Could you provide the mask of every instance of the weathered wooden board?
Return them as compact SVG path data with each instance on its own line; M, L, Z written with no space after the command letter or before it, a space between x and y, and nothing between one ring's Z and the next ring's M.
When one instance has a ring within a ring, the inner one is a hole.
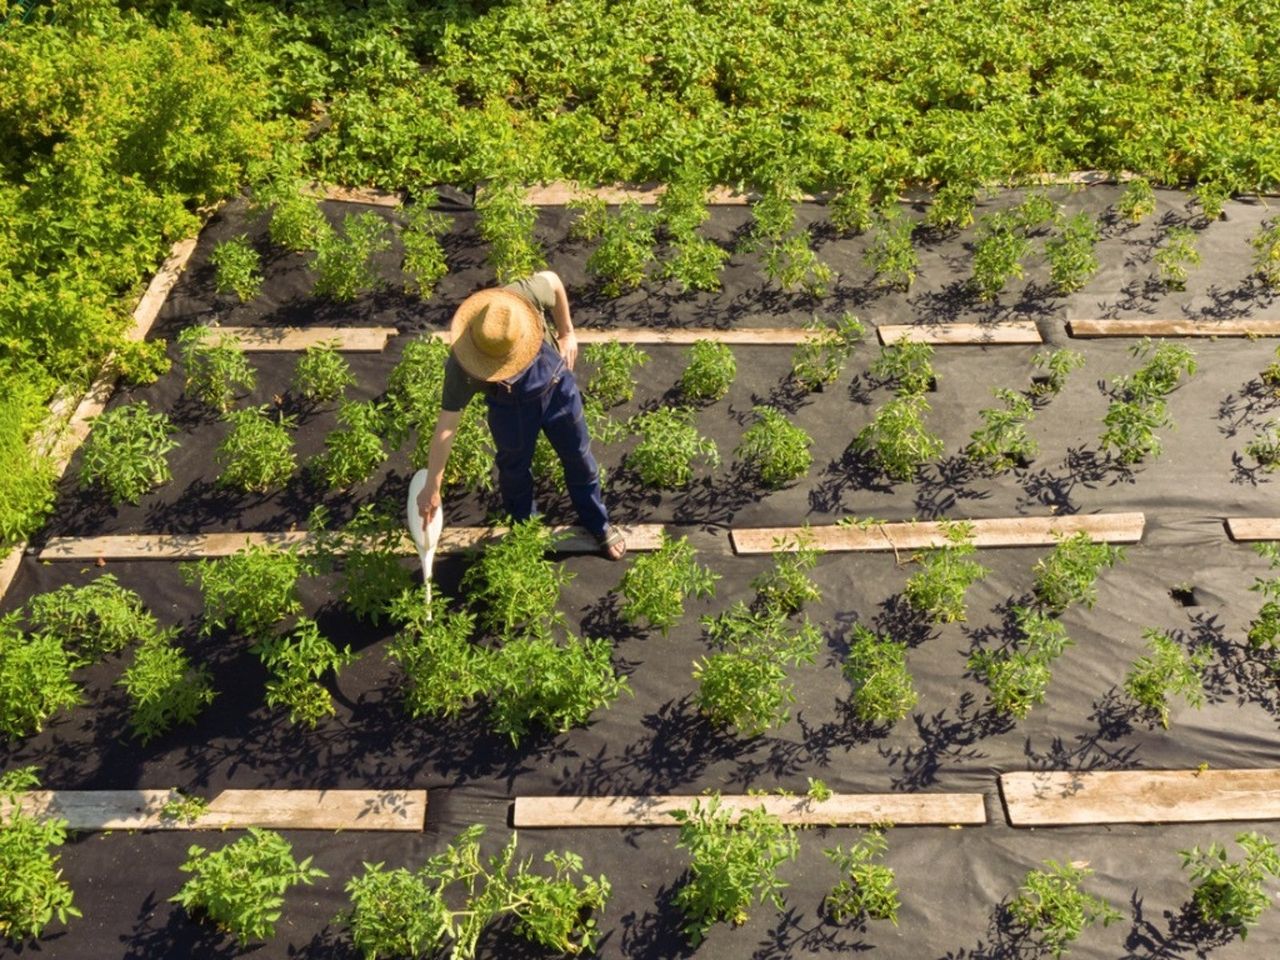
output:
M806 535L813 546L824 551L896 551L938 547L946 545L942 522L877 523L865 527L832 525L820 526L734 529L730 532L733 548L737 554L766 554L779 552L778 541L785 541L783 552L793 551L798 537ZM980 547L1053 545L1058 536L1084 531L1096 542L1133 543L1141 539L1145 518L1143 513L1118 513L1043 517L1022 517L972 520L974 545Z
M246 351L301 351L320 343L332 343L337 350L343 352L378 352L384 349L390 337L396 336L399 331L391 327L361 327L345 328L333 327L285 328L261 327L224 327L215 328L218 333L236 338L239 348Z
M249 545L307 548L308 536L305 531L241 532L198 534L123 535L76 538L72 537L52 538L38 556L41 561L102 559L111 560L177 560L229 556ZM438 554L460 553L502 536L507 530L502 527L446 527L442 533ZM657 550L661 542L662 526L657 524L619 525L618 529L626 536L628 550L641 551ZM556 532L566 532L570 535L556 544L556 551L563 553L595 553L599 548L594 538L579 527L553 527ZM400 550L406 555L414 555L416 550L407 534L401 539Z
M193 821L163 816L164 805L178 794L170 790L32 791L21 796L21 808L30 814L62 818L72 830L166 830L243 829L251 826L275 829L422 831L426 820L427 790L245 790L227 789L210 800L207 810ZM8 804L0 800L0 811L8 811Z
M889 822L895 825L979 825L987 823L983 795L962 793L896 794L836 794L821 802L802 796L761 796L739 795L720 796L720 807L736 814L762 806L785 823L799 825L851 825ZM688 809L694 801L707 797L678 796L520 797L514 801L513 825L517 828L548 827L603 827L678 826L671 812Z
M583 344L616 341L620 343L686 345L702 340L710 340L733 345L793 345L811 338L816 334L804 328L745 328L729 329L699 328L663 329L650 328L598 329L576 327L577 341ZM447 342L450 338L449 331L436 331L431 335Z
M1232 540L1243 541L1280 540L1280 517L1234 517L1226 519L1226 527L1228 534Z
M1280 819L1280 769L1202 770L1153 771L1043 771L1002 774L1000 786L1010 824L1019 827L1115 823L1158 823Z
M1034 321L1009 321L989 324L969 323L955 323L935 325L911 324L878 326L879 339L884 345L903 341L943 345L1022 344L1036 344L1044 342Z
M573 200L588 197L600 198L609 204L619 204L630 201L645 205L655 205L667 188L661 184L644 184L638 185L618 184L590 187L568 182L555 182L526 189L525 202L537 206L561 206ZM708 205L724 205L741 206L751 202L749 196L727 187L714 187L707 191L706 201ZM812 199L807 194L801 199Z
M1280 320L1237 318L1196 320L1174 319L1075 319L1067 322L1070 335L1077 338L1125 337L1280 337Z
M389 193L376 188L358 187L346 187L337 185L326 184L317 187L324 199L341 202L358 203L390 207L400 206L404 197L398 193Z

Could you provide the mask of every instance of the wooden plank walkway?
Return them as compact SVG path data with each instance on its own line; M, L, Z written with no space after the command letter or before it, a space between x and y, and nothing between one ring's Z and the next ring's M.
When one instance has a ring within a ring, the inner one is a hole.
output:
M249 545L308 548L307 531L269 532L245 532L196 534L115 535L94 537L64 537L51 539L39 554L40 561L71 560L78 561L102 558L106 560L180 560L229 556ZM448 527L443 530L438 550L439 554L463 553L505 535L506 527ZM653 551L660 546L663 527L659 524L617 525L627 538L628 551ZM569 534L568 538L557 543L556 553L596 553L599 548L594 538L580 527L558 526L553 531ZM399 551L407 556L416 555L416 549L407 534L401 540Z
M1280 319L1256 319L1240 318L1219 320L1158 319L1075 319L1067 322L1068 332L1075 338L1132 337L1280 337Z
M903 341L941 345L1024 344L1038 344L1044 342L1034 321L1010 321L991 324L969 323L958 323L935 325L911 324L892 324L878 326L880 342L886 345Z
M824 551L897 551L941 547L947 544L941 522L922 521L898 523L873 523L864 527L835 525L803 527L747 528L730 530L734 551L739 554L769 554L778 552L777 541L787 541L782 552L794 552L797 538L808 534L810 545ZM1059 536L1085 531L1095 542L1132 543L1140 541L1145 521L1144 513L1118 513L1040 517L1022 517L972 520L975 547L997 547L1053 545Z
M245 790L227 789L210 800L206 811L192 821L163 815L164 804L178 796L173 790L33 791L21 795L20 807L28 813L65 819L70 830L182 830L263 828L301 830L422 831L427 811L427 790ZM0 800L0 812L8 813L8 804Z
M1272 540L1280 540L1280 517L1234 517L1226 519L1225 523L1228 535L1232 540L1242 542Z
M1021 827L1117 823L1161 823L1280 819L1280 769L1205 770L1020 772L1000 775L1000 787L1010 824Z
M897 825L981 825L987 823L983 795L962 793L896 794L837 794L821 802L804 796L778 796L726 795L719 798L720 807L739 815L744 811L761 807L790 825L865 825L888 822ZM678 827L671 812L688 809L695 800L707 801L708 797L677 796L519 797L514 802L513 826L517 828L550 827Z
M818 334L804 327L782 328L772 327L727 329L707 328L634 328L600 329L576 327L575 333L580 344L602 343L616 341L620 343L641 344L689 345L701 340L709 340L732 345L794 345L812 338ZM442 330L431 333L434 338L448 342L450 338L450 331Z
M309 327L305 328L241 327L222 326L213 328L214 332L235 338L239 348L245 351L301 351L318 344L332 342L337 350L343 352L379 352L385 348L389 339L399 333L394 327Z

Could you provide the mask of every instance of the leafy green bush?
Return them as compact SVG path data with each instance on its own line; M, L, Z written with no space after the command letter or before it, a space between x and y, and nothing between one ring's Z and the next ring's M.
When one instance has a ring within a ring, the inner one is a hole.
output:
M600 242L587 261L587 271L603 280L602 288L607 296L616 297L639 286L644 281L649 262L653 259L656 224L654 216L646 212L634 201L627 201L621 205L613 216L605 216L600 225Z
M51 460L28 446L27 437L36 424L42 398L30 382L13 375L5 391L0 392L0 475L5 476L5 483L0 486L0 550L23 539L37 529L53 506L55 473Z
M198 584L203 596L202 635L209 636L216 630L233 628L241 634L256 639L267 637L274 627L302 608L297 591L297 582L304 569L297 552L259 545L249 544L229 557L205 559L182 564L180 570L185 583Z
M1280 436L1276 431L1277 425L1275 421L1270 421L1263 425L1260 432L1246 444L1245 451L1246 455L1253 458L1264 472L1270 472L1280 465Z
M113 574L105 574L82 586L70 584L34 596L26 603L25 616L34 630L52 636L71 654L77 666L94 662L131 644L146 640L156 635L160 629L156 618L146 609L137 593L120 585Z
M794 535L777 538L773 543L774 565L753 579L749 585L756 591L756 606L777 616L784 617L797 613L808 603L821 601L821 591L808 575L808 571L815 568L822 552L813 546L812 534L803 529Z
M311 267L316 275L315 294L342 302L349 302L379 286L381 281L371 260L375 255L389 249L391 241L387 222L375 212L344 215L340 232L331 230L323 232L316 246L316 255Z
M994 213L986 216L979 222L974 249L971 285L981 301L991 301L1006 285L1009 279L1023 277L1022 259L1030 252L1030 242L1023 233L1022 225L1014 215L1003 213Z
M977 551L972 542L973 526L967 522L944 522L943 534L948 543L944 547L915 554L912 560L921 564L921 570L908 579L904 592L905 600L912 609L927 616L936 623L946 623L965 619L965 594L972 584L984 578L989 571L978 562L967 559Z
M329 671L336 672L357 659L347 646L340 651L321 633L316 622L303 616L288 635L267 637L256 644L254 650L271 674L266 684L266 703L268 707L284 707L288 709L290 722L313 728L325 717L335 714L331 693L318 681Z
M937 380L932 366L933 348L930 344L903 339L882 347L879 355L869 368L871 375L883 383L893 384L898 396L920 395L929 391Z
M732 350L727 344L709 339L695 341L687 353L688 360L680 381L680 387L683 397L690 402L702 402L719 400L727 394L736 376L737 366Z
M772 407L757 406L752 409L757 419L744 433L735 453L766 487L777 488L799 479L807 473L812 463L812 456L809 449L813 441L806 431L790 422L784 413Z
M906 646L892 639L880 637L862 625L855 623L852 628L853 637L842 671L853 687L851 702L852 711L860 722L868 724L892 724L906 716L919 700L906 661Z
M1164 243L1158 248L1154 256L1161 280L1168 288L1180 290L1185 289L1189 268L1200 263L1201 258L1196 246L1196 234L1188 227L1174 227L1169 229L1165 235Z
M256 372L238 346L237 339L219 334L215 341L210 339L215 328L197 325L183 329L177 337L180 360L186 373L185 390L190 396L224 414L229 411L237 392L252 390L256 384Z
M337 417L341 426L327 435L324 440L325 450L311 459L308 465L330 489L343 489L368 480L387 457L382 437L391 430L387 407L374 401L363 402L345 401L340 404Z
M448 269L444 251L439 238L449 230L451 221L445 215L434 212L431 208L439 201L433 190L417 198L414 204L402 211L406 221L401 237L404 253L401 271L405 276L405 290L425 300L431 297L437 284L447 275Z
M176 724L193 724L199 714L215 697L206 666L194 667L184 650L174 642L174 631L161 631L146 639L135 651L133 664L124 671L119 683L127 692L131 705L130 726L132 732L144 745L157 736L164 734Z
M1126 694L1142 709L1158 718L1162 727L1167 729L1169 724L1169 697L1179 694L1189 706L1199 708L1204 702L1203 671L1212 656L1212 649L1206 644L1188 653L1169 635L1153 629L1146 629L1142 638L1147 641L1149 654L1135 660L1126 675L1123 685Z
M1033 569L1035 579L1034 590L1038 602L1051 611L1063 612L1071 603L1081 603L1091 609L1097 598L1095 581L1102 569L1109 569L1124 558L1124 548L1103 543L1095 543L1085 531L1058 537L1058 542L1051 553L1037 561Z
M1220 844L1212 843L1203 851L1198 847L1180 851L1184 869L1189 869L1195 886L1192 896L1192 902L1201 919L1206 923L1232 930L1243 940L1247 938L1249 930L1272 905L1272 897L1264 889L1265 877L1280 878L1280 857L1275 844L1263 835L1250 831L1237 834L1235 841L1245 852L1244 860L1234 863L1229 861L1226 849Z
M392 608L393 619L402 626L388 647L388 655L399 667L403 675L403 693L407 712L414 719L425 717L449 718L457 715L485 691L485 650L470 641L476 622L476 615L463 611L449 611L443 597L437 597L431 607L427 606L422 590L416 589L402 593Z
M846 312L833 326L815 317L806 327L806 338L794 348L792 359L791 378L805 390L821 390L838 378L846 361L865 334L865 328L855 316Z
M82 917L81 913L73 904L73 893L57 866L59 857L51 851L65 843L67 821L58 818L38 817L24 812L19 804L24 792L39 786L34 767L12 769L0 775L0 799L7 807L7 811L0 815L0 936L15 944L39 938L48 924L56 917L58 922L65 924L69 917Z
M698 457L706 466L714 468L720 463L719 453L713 440L700 436L694 423L694 412L687 408L662 407L631 417L629 427L641 438L626 458L626 464L636 471L645 485L665 489L678 489L688 486L693 478L693 460Z
M1154 191L1149 181L1142 178L1136 178L1129 183L1117 205L1118 212L1132 222L1137 223L1154 212L1156 204Z
M1255 251L1253 262L1254 272L1268 286L1274 289L1280 286L1280 221L1272 221L1262 224L1250 242Z
M254 194L254 207L260 210L272 208L267 232L273 242L291 251L299 253L315 251L332 230L317 201L310 193L307 182L281 178L261 185Z
M864 263L874 271L878 285L909 290L915 278L919 263L918 256L912 243L914 224L904 216L896 203L880 208L873 221L871 241L864 256Z
M612 340L607 342L588 344L583 351L583 359L595 369L587 385L585 394L601 403L607 409L632 400L635 388L634 370L649 363L649 355L637 346Z
M84 443L80 471L81 486L97 486L105 492L114 506L127 502L137 505L143 495L172 479L166 456L179 445L172 438L175 429L170 418L163 412L152 413L144 400L134 404L121 405L94 418L90 434Z
M256 298L261 291L263 280L260 270L260 257L246 235L241 235L217 244L210 255L210 262L216 269L215 282L218 293L235 293L241 302L247 302Z
M725 921L740 926L749 919L748 910L753 900L762 903L767 900L782 909L780 892L785 886L776 876L777 867L796 856L798 845L793 830L761 807L746 810L734 820L729 810L719 807L719 797L713 796L705 801L695 799L688 810L676 811L672 815L681 826L677 846L688 851L690 859L688 879L676 892L675 902L686 918L683 930L696 947L716 922Z
M357 617L378 624L383 616L389 614L396 601L410 585L413 578L401 563L403 536L403 519L382 514L372 504L362 504L354 516L340 531L330 531L328 513L322 506L314 509L307 524L312 546L311 561L324 570L340 567L340 597Z
M865 232L871 225L877 198L869 183L862 179L854 177L838 189L828 203L828 218L835 229L843 234L855 234Z
M290 431L296 427L296 420L280 413L273 419L268 405L232 411L224 418L232 427L215 451L215 459L222 468L217 480L218 485L243 492L265 493L286 483L295 470L297 460Z
M1172 425L1164 399L1158 399L1136 401L1114 400L1109 406L1103 422L1105 428L1100 438L1100 444L1103 450L1109 453L1113 452L1118 463L1128 465L1140 462L1149 456L1159 456L1162 450L1162 443L1155 431Z
M826 296L836 275L834 269L820 260L812 248L810 235L807 230L800 230L780 240L770 242L765 248L762 266L765 276L779 285L784 291L789 292L799 289L811 298L821 298Z
M1025 936L1035 941L1042 951L1051 951L1056 958L1062 956L1085 928L1099 922L1106 926L1122 918L1122 914L1103 899L1084 893L1080 888L1080 882L1092 875L1093 871L1073 864L1049 860L1044 862L1045 870L1034 870L1028 873L1018 896L1011 901L1008 908L1009 915Z
M43 729L44 723L62 708L75 706L82 701L80 689L72 680L71 674L75 664L57 637L47 633L24 634L18 625L19 614L13 613L0 618L0 732L12 739L36 733Z
M445 366L450 353L449 344L430 336L411 340L405 347L401 359L393 369L388 380L387 398L397 433L406 432L411 428L421 428L429 435L440 409Z
M1051 664L1072 643L1062 623L1043 614L1019 607L1014 611L1022 637L1014 647L1000 651L976 651L968 657L967 666L988 688L990 701L995 712L1022 720L1027 716L1033 706L1043 703L1051 677Z
M720 579L719 575L697 563L694 549L685 536L673 541L663 531L657 550L637 556L624 575L617 590L625 600L619 613L625 622L634 624L644 621L649 629L659 629L663 635L684 615L684 602L687 597L711 598L715 592L715 582Z
M1032 359L1033 365L1045 371L1044 378L1033 383L1031 390L1032 394L1039 397L1051 395L1055 396L1062 390L1070 373L1084 366L1086 361L1082 353L1066 348L1061 348L1056 350L1037 352Z
M977 196L974 184L961 182L945 184L935 191L924 221L926 225L942 230L955 230L964 229L973 223Z
M1064 295L1080 290L1098 270L1099 264L1094 249L1099 237L1096 221L1089 213L1083 211L1063 221L1057 234L1045 241L1045 253L1050 266L1050 278L1057 292Z
M489 245L488 260L494 269L498 282L504 284L529 276L543 267L545 261L534 232L537 219L537 210L525 202L522 189L513 183L489 185L480 195L476 203L479 231L483 240Z
M852 445L854 449L868 453L878 469L892 480L910 481L919 468L943 452L943 441L927 430L923 417L931 409L923 394L909 394L894 397L879 409L872 420L856 436Z
M690 232L675 237L671 246L671 256L662 263L661 276L675 281L683 291L715 291L721 288L720 273L730 255L728 251L713 241L694 233Z
M486 405L484 400L477 395L462 411L442 480L442 488L478 492L493 489L495 467L492 434L487 425ZM411 465L416 469L426 467L434 421L421 427L418 442L410 459ZM589 402L583 408L591 407Z
M1184 345L1167 341L1155 342L1145 336L1130 348L1131 356L1147 358L1145 363L1131 375L1117 378L1112 385L1114 389L1122 393L1125 399L1133 401L1149 401L1163 398L1175 390L1183 377L1193 375L1198 368L1194 353Z
M484 629L499 637L508 638L524 635L547 635L552 627L563 619L556 609L562 587L574 578L562 565L547 559L546 554L553 548L557 538L537 517L513 524L502 538L489 543L463 575L461 589Z
M204 915L239 941L271 939L288 889L300 883L310 885L315 879L328 877L325 872L311 865L311 856L297 862L293 857L291 845L276 832L250 827L246 836L216 851L209 852L197 845L189 846L187 861L178 868L193 875L170 901L178 903L192 915Z
M1265 597L1262 606L1251 622L1247 636L1251 646L1256 647L1266 646L1275 647L1280 636L1280 577L1263 578L1255 577L1255 582L1249 589ZM1268 560L1272 571L1280 567L1280 544L1272 542L1255 543L1255 551L1262 557Z
M1004 473L1018 465L1030 461L1038 451L1038 443L1026 434L1026 423L1034 417L1034 409L1030 400L1022 394L1003 388L994 388L994 396L1005 404L1004 409L989 408L978 411L985 425L973 432L965 449L965 456L974 464L990 474Z
M882 830L872 829L846 851L838 847L824 850L824 855L845 875L824 900L824 908L836 922L867 919L888 920L897 926L897 913L900 903L893 870L873 861L882 858L888 847Z
M356 380L346 360L338 350L338 341L334 340L308 346L296 362L290 388L309 402L329 402L341 398L346 387L355 384Z

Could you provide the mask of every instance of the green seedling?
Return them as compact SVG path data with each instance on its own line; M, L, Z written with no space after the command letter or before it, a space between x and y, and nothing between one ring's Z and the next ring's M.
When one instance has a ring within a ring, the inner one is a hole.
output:
M602 288L607 296L616 297L636 288L645 280L648 265L653 258L657 223L654 216L646 212L633 200L621 205L614 216L605 216L600 227L600 242L587 261L587 270L602 280Z
M488 259L495 272L498 282L504 284L529 276L543 267L546 262L534 232L538 211L524 200L523 190L513 183L491 185L484 190L476 204L476 209L479 215L478 226L482 238L489 247Z
M715 401L726 396L736 376L737 366L732 350L727 344L712 340L699 340L690 347L687 356L687 363L680 381L680 389L684 398L691 403Z
M1008 908L1009 915L1025 937L1036 942L1040 949L1060 958L1087 927L1100 922L1104 927L1123 918L1122 914L1103 899L1084 893L1079 885L1094 872L1085 866L1048 860L1043 864L1047 869L1028 872L1018 896L1011 901Z
M634 370L649 363L649 355L637 346L612 340L604 343L588 344L583 351L583 360L593 366L594 372L586 387L585 393L602 404L607 409L630 401L634 395L635 387Z
M197 845L189 847L187 860L178 869L193 875L170 900L179 904L190 914L205 916L240 942L269 939L273 936L287 890L300 883L310 885L315 879L328 877L325 872L311 865L311 856L299 862L292 857L292 846L274 831L250 827L246 836L219 850L210 852Z
M440 409L446 363L450 352L449 344L434 338L422 338L411 341L406 345L401 359L389 376L387 394L395 435L406 434L411 428L420 428L429 435Z
M814 568L823 552L812 546L813 538L809 532L803 530L792 537L780 537L773 542L775 561L773 567L754 578L749 585L756 591L756 606L774 616L783 618L801 611L806 603L816 603L821 601L821 591L807 574Z
M1151 715L1157 716L1162 727L1167 729L1169 725L1170 698L1176 695L1181 697L1188 706L1199 708L1204 702L1203 671L1212 656L1212 650L1207 644L1188 653L1169 635L1153 629L1146 629L1142 635L1148 646L1148 655L1136 659L1125 676L1123 687L1127 695L1141 708Z
M1192 900L1195 910L1205 923L1232 931L1244 940L1265 911L1272 906L1272 896L1263 888L1267 877L1280 878L1280 853L1273 842L1257 832L1248 831L1237 834L1234 841L1244 850L1244 858L1237 862L1230 862L1226 848L1213 842L1203 851L1198 847L1180 851L1183 868L1189 870L1194 886Z
M1250 589L1263 597L1264 601L1259 611L1251 622L1247 636L1251 646L1257 648L1264 646L1275 648L1280 637L1280 576L1270 578L1256 578ZM1268 561L1272 572L1280 567L1280 544L1272 542L1255 543L1255 552Z
M787 292L799 289L811 298L821 298L826 296L836 275L830 266L818 259L810 244L810 236L807 230L801 230L782 239L770 242L765 246L762 263L763 274Z
M1153 188L1147 180L1139 178L1131 181L1117 205L1118 212L1133 223L1137 223L1154 212L1156 205L1156 200Z
M973 259L973 272L970 283L980 300L986 301L993 300L1004 288L1011 278L1021 278L1023 274L1022 259L1030 252L1030 245L1017 218L1011 214L993 213L979 221Z
M721 287L720 273L730 256L730 252L713 241L693 233L676 236L671 246L671 256L662 264L662 277L676 281L683 291L718 291Z
M218 293L235 293L241 302L247 302L256 298L261 291L263 280L260 270L261 264L258 252L252 247L247 236L242 234L229 240L218 243L210 255L210 262L215 268L215 282Z
M1051 664L1072 642L1067 635L1064 624L1041 613L1017 607L1015 614L1022 637L1013 648L1000 651L976 651L968 657L967 666L987 687L992 708L1000 714L1023 720L1033 707L1043 703L1052 677Z
M1259 226L1257 232L1250 242L1255 251L1253 262L1254 273L1270 288L1280 288L1280 221L1273 220Z
M1192 189L1195 200L1200 207L1204 219L1208 222L1214 222L1221 218L1225 209L1226 202L1231 199L1233 192L1230 186L1221 181L1213 180L1205 180L1198 184Z
M795 348L792 358L791 379L807 391L821 390L838 379L845 363L865 334L865 329L858 318L849 313L844 313L834 326L815 317L806 327L806 336Z
M330 230L322 234L316 248L316 255L311 267L316 274L315 294L341 302L351 302L361 295L380 287L381 281L373 261L375 256L389 249L391 241L387 222L376 213L366 212L343 217L341 231Z
M1154 260L1159 270L1160 279L1169 289L1184 290L1190 267L1201 263L1201 257L1196 247L1196 235L1189 227L1173 227L1166 233L1164 242L1157 250L1154 256Z
M944 231L950 231L964 229L973 223L977 198L977 192L971 183L960 182L944 184L934 194L924 221L927 226Z
M746 923L751 902L769 902L782 909L781 890L786 886L777 877L777 868L797 855L798 845L793 830L761 807L747 810L735 820L728 810L719 807L718 796L704 801L695 799L688 811L676 811L672 815L680 825L680 835L676 845L690 854L689 877L676 893L675 902L685 917L684 931L693 946L697 946L716 922L726 921L736 926Z
M96 487L106 494L114 507L124 503L138 504L144 494L172 479L166 455L179 445L172 438L175 429L170 418L162 412L152 413L145 401L113 408L94 419L91 431L83 447L79 481L83 487Z
M471 400L461 413L450 454L443 473L442 484L444 489L482 492L493 488L495 463L492 436L487 424L485 401L478 396ZM410 458L411 465L416 469L426 467L434 425L433 421L420 429L418 442Z
M1280 435L1276 435L1276 421L1270 421L1263 426L1260 433L1247 443L1245 449L1246 454L1254 459L1263 471L1270 472L1280 465Z
M1040 351L1033 356L1032 362L1035 367L1044 371L1043 378L1038 378L1032 383L1031 392L1036 397L1055 396L1061 392L1070 374L1075 370L1083 367L1086 361L1082 353L1066 348L1050 351Z
M402 688L406 710L411 718L453 718L474 703L484 690L487 651L472 642L477 617L469 612L449 610L444 598L438 594L429 608L421 589L404 591L391 607L392 618L401 628L388 647L388 655L398 666L403 676Z
M400 235L404 253L401 269L404 275L406 292L425 300L431 297L437 284L448 274L448 266L440 239L450 228L451 219L430 209L439 201L435 191L427 191L411 206L402 210L405 225Z
M1272 396L1280 396L1280 346L1276 350L1275 355L1278 359L1270 363L1260 374L1260 380L1266 387L1270 388Z
M224 414L229 411L237 392L252 390L256 384L256 372L249 364L236 339L223 335L211 340L213 328L205 326L192 326L182 330L177 338L180 361L186 373L184 389L190 396Z
M569 236L574 240L590 241L598 239L603 232L608 218L608 204L604 199L594 196L583 196L572 199L566 205L566 210L579 214L569 226Z
M507 638L528 635L548 635L552 627L564 619L556 611L561 589L574 578L562 565L545 558L558 538L535 517L513 524L501 539L491 542L464 574L461 589L485 630L498 637Z
M808 787L805 796L809 799L818 803L822 803L828 800L834 795L833 792L823 780L817 778L807 777Z
M679 489L690 485L694 474L694 460L699 459L709 468L717 467L721 459L714 441L700 435L694 422L694 412L687 408L661 407L632 417L629 421L630 429L640 437L639 441L626 458L627 465L636 471L644 485L665 489Z
M1133 401L1148 401L1166 397L1178 387L1183 377L1193 375L1198 368L1194 353L1184 345L1167 341L1153 341L1146 336L1129 349L1132 356L1147 359L1143 366L1129 376L1117 378L1112 385L1113 389L1121 393L1125 399Z
M864 256L865 265L874 271L877 285L909 290L915 278L919 263L918 256L912 244L914 224L904 216L896 203L880 208L873 221L871 242Z
M327 435L324 440L325 450L310 460L308 465L330 489L343 489L368 480L386 458L383 438L391 429L389 411L385 405L373 402L354 402L344 401L339 407L337 418L341 426Z
M848 235L862 233L872 226L876 198L873 190L867 182L860 180L853 180L837 191L828 204L828 217L833 227L842 234Z
M105 574L82 586L68 585L32 597L25 607L25 617L33 630L53 637L72 655L77 666L87 665L134 644L156 636L160 631L158 621L146 608L137 593L120 585L113 574Z
M1031 193L1016 207L1009 212L1013 225L1018 229L1029 233L1053 221L1058 211L1058 205L1044 192L1037 191Z
M1099 235L1096 220L1086 212L1081 212L1063 221L1057 234L1045 241L1045 254L1050 266L1050 279L1059 295L1065 295L1082 289L1098 270L1099 264L1095 251Z
M62 709L78 705L82 699L81 690L72 680L71 673L77 665L56 636L46 633L27 634L18 626L19 614L15 612L0 618L0 732L11 740L41 732L46 721Z
M900 397L921 395L929 391L936 383L936 376L932 366L933 348L930 344L905 340L882 346L880 354L870 367L870 374L882 383L894 385L895 393Z
M805 476L812 463L811 447L814 440L802 428L791 423L783 413L774 408L757 405L753 410L757 420L745 431L735 454L759 479L767 488L780 488Z
M1124 466L1140 462L1148 457L1157 457L1162 451L1162 443L1155 431L1172 426L1164 399L1157 399L1137 401L1113 400L1103 420L1105 429L1100 438L1100 445L1104 451L1115 456L1116 461Z
M1059 536L1057 545L1049 555L1037 561L1033 569L1035 580L1034 589L1037 601L1047 609L1054 612L1064 611L1071 603L1080 603L1091 609L1097 600L1096 578L1103 569L1109 569L1124 558L1123 548L1093 541L1086 532L1081 531L1067 536Z
M965 456L978 468L990 474L999 474L1030 461L1038 451L1038 443L1026 434L1026 423L1034 417L1034 409L1030 400L1022 394L1007 389L997 388L993 391L996 398L1005 404L1004 409L989 408L978 411L984 426L971 434L970 442L965 449Z
M622 619L631 624L643 623L650 629L659 629L664 636L684 615L684 601L690 597L713 598L719 575L697 563L695 551L686 536L674 541L663 532L658 550L637 556L622 578L618 591L624 599L620 612Z
M348 363L338 350L339 341L333 340L308 346L296 363L290 386L291 390L309 402L331 402L341 398L347 386L355 385L356 381Z
M41 937L46 927L55 920L65 925L69 918L83 916L73 903L73 892L58 867L59 855L52 852L66 842L68 821L54 817L42 817L25 812L21 803L24 794L40 785L33 766L11 769L0 775L0 798L7 810L0 814L0 936L16 946Z
M341 568L339 593L343 602L357 617L377 625L390 611L392 605L411 584L411 576L401 563L401 547L403 540L402 519L382 515L371 504L363 504L342 531L329 531L327 511L321 506L314 509L307 524L311 543L310 562L319 569Z
M339 651L321 632L316 622L303 616L289 635L268 637L256 644L253 649L271 674L266 684L266 703L269 708L287 708L290 722L314 729L322 718L336 714L331 694L319 681L326 673L335 672L357 659L348 646Z
M209 636L216 630L232 629L250 638L259 639L267 637L278 624L302 609L296 584L305 567L295 551L251 544L230 556L216 559L211 558L182 564L179 570L187 584L198 584L203 596L202 635Z
M222 469L217 481L220 486L243 492L265 493L286 483L296 468L296 458L291 430L296 427L296 419L280 414L272 417L268 406L231 411L225 418L232 427L215 451L215 459Z
M124 672L118 685L124 688L130 700L130 726L132 734L144 745L179 724L191 725L216 695L211 685L207 668L193 666L187 654L174 640L175 631L162 631L144 641L136 650L133 662Z
M161 807L160 816L162 820L189 825L193 824L207 813L210 802L198 796L187 795L174 788L170 796Z
M882 638L860 624L854 624L852 628L853 637L843 668L844 675L852 685L851 707L854 715L861 723L875 725L893 724L907 715L918 701L918 695L906 663L906 647L891 638Z
M943 441L926 429L923 416L931 409L923 394L896 396L879 409L871 422L858 433L853 442L855 449L869 454L877 468L892 480L911 481L919 468L943 452Z
M882 830L872 829L846 851L839 847L824 850L824 854L840 871L843 877L823 901L824 910L839 924L850 920L861 923L867 920L887 920L897 927L897 914L900 904L895 875L892 869L875 862L883 857L888 848Z
M288 181L280 180L268 184L259 189L253 203L258 210L273 207L268 229L271 241L296 253L314 251L331 228L316 200L308 194L308 186L305 181Z
M936 623L947 623L965 619L966 608L965 595L972 584L986 577L989 571L978 562L967 559L977 551L972 541L973 525L967 522L945 522L942 533L948 544L944 547L915 554L911 560L921 564L921 570L908 579L904 592L905 600L911 608Z

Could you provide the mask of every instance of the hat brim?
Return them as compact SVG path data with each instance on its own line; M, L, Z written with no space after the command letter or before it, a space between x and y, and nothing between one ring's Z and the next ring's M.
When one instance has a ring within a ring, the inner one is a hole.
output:
M541 312L523 297L511 290L496 288L478 291L465 299L455 312L451 322L451 348L460 365L473 378L489 382L501 381L517 375L530 365L539 352L544 335L544 324ZM500 357L495 357L480 350L471 334L472 322L481 316L490 306L500 303L524 319L523 330L509 353Z

